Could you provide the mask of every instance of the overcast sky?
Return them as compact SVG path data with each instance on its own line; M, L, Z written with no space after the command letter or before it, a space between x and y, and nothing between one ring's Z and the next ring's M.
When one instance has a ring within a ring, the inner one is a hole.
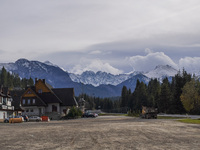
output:
M65 69L69 72L81 73L86 70L98 71L99 70L109 72L114 74L127 73L133 71L148 71L155 68L158 65L170 65L177 69L184 67L189 71L200 71L200 0L118 0L33 0L0 0L0 62L14 62L20 58L25 58L29 60L37 60L43 62L47 60Z

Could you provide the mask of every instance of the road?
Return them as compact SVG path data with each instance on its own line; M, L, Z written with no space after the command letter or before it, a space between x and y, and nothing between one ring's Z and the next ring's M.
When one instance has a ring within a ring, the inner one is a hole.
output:
M44 122L28 122L12 124L6 123L0 123L0 149L3 150L19 150L23 149L34 150L74 150L86 150L90 149L95 150L109 149L114 150L133 149L144 150L167 150L171 149L174 150L189 150L187 149L199 150L200 146L200 125L188 124L178 122L174 120L152 119L142 119L130 117L116 116L103 116L105 117L89 118L85 118L73 120L58 121Z

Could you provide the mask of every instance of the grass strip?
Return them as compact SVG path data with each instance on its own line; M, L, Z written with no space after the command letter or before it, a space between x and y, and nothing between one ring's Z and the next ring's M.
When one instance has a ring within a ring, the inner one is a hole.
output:
M123 114L111 113L100 113L99 116L129 116L127 114Z
M157 116L157 119L182 119L186 117L177 117L165 116Z
M180 122L194 124L200 124L200 119L184 119L180 120L177 120Z

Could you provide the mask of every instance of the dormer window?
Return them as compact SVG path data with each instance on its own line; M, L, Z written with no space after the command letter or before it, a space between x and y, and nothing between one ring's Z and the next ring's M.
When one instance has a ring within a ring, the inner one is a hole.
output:
M28 91L28 94L31 94L31 91Z
M38 93L42 93L42 89L40 89L39 88Z

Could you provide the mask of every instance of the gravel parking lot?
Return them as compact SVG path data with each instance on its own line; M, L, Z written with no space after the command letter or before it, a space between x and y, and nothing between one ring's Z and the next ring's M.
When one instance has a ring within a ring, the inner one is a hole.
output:
M29 122L10 124L0 123L0 150L31 149L46 149L51 150L80 149L80 150L85 149L114 149L112 150L121 149L137 149L141 150L150 149L161 149L186 150L191 149L195 150L200 148L200 125L187 124L178 122L173 120L153 119L142 119L129 117L109 116L103 116L105 117L89 118L85 118L73 120L60 121L42 122Z

